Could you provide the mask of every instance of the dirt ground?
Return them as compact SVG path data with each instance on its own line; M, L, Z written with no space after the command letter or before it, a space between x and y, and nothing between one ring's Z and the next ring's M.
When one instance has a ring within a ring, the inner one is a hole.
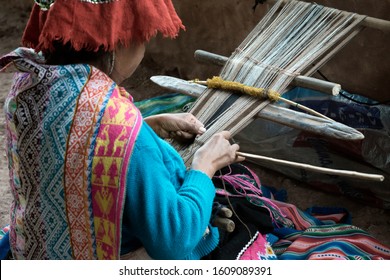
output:
M285 177L275 172L254 166L252 166L256 171L264 184L286 189L288 194L288 202L292 203L302 209L313 206L335 206L347 208L352 215L352 223L368 232L383 243L390 246L390 211L371 207L358 203L342 196L329 194L324 193L306 186L301 183ZM29 7L20 1L12 1L0 0L2 7L0 11L0 55L4 54L19 46L21 35L29 14ZM9 206L12 199L9 189L7 162L4 149L5 144L3 107L5 98L11 84L11 74L0 74L0 144L2 148L0 156L0 226L8 224L9 218ZM125 83L125 87L132 92L135 100L139 100L159 95L164 94L164 91L153 84L149 80L150 76L159 74L178 75L170 69L163 69L153 63L153 59L146 56L143 62L132 78Z

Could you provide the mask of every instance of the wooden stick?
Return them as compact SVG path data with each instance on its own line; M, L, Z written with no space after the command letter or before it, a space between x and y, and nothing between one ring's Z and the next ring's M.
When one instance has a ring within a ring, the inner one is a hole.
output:
M362 26L374 29L380 30L384 32L390 32L390 21L385 20L367 16L362 22L361 24ZM277 2L279 0L267 0L267 2L265 3L273 4ZM282 4L283 5L287 3L287 0L284 0ZM301 1L304 2L310 2L308 1Z
M341 90L341 85L334 83L314 78L306 76L301 76L301 75L294 78L292 85L315 90L329 94L334 95L338 95ZM202 50L196 50L194 54L195 59L200 62L212 63L212 64L220 66L224 66L228 59L228 57L223 56Z
M311 114L325 119L333 121L332 120L332 119L310 108L293 101L290 100L282 97L279 97L279 101L280 100L295 107L307 112Z
M308 170L315 172L328 174L355 178L360 179L378 181L383 181L385 176L374 174L362 173L354 171L344 170L339 170L321 167L305 164L289 161L272 158L248 153L240 152L236 152L237 155L254 159L258 159L264 161L271 162L277 164L289 166L303 169Z
M307 112L313 115L332 121L332 119L312 109L298 103L282 97L280 95L277 100L279 101L279 100L295 107L302 110ZM191 82L207 86L209 86L209 84L207 81L203 81L193 80L189 82Z
M363 21L363 26L374 29L376 29L380 30L384 32L390 32L390 21L385 20L371 17L366 17Z
M359 140L364 138L364 135L355 129L337 122L328 120L282 107L269 104L261 110L255 117L268 120L297 129L310 132L315 134L337 139L341 139L349 141L352 140ZM178 78L167 76L152 76L150 79L155 83L162 87L172 91L181 93L198 98L207 88L205 86L183 80Z
M314 78L306 76L298 76L292 81L292 85L298 87L306 88L318 91L336 96L340 93L341 89L341 85L339 84L334 83Z

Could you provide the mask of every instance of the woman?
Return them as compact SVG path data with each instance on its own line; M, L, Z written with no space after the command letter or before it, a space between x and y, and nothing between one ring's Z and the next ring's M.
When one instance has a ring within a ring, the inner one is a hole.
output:
M196 152L191 167L187 170L177 152L162 139L170 137L188 140L205 131L203 125L191 114L174 115L166 114L143 119L128 93L118 85L132 74L143 58L146 42L159 32L168 37L175 37L183 26L170 0L116 0L57 0L45 1L39 0L34 6L22 39L23 46L35 49L20 48L0 59L1 70L16 70L14 82L5 104L10 182L14 198L11 208L10 246L15 259L116 259L143 246L153 259L198 259L210 253L218 244L218 230L209 224L215 190L211 178L216 171L229 164L244 160L236 155L239 146L229 144L229 132L225 131L217 134Z

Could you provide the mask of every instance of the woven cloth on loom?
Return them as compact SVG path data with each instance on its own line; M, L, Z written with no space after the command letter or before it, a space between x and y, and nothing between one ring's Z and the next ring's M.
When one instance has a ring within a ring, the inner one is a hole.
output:
M272 8L247 37L232 54L223 68L220 75L223 79L242 83L251 86L274 90L282 94L286 91L291 81L298 75L310 75L320 67L344 45L356 35L362 28L360 23L365 17L312 3L290 0L285 4L280 0ZM223 130L229 130L233 135L248 125L256 114L270 102L247 96L208 88L195 103L191 111L196 117L206 125L207 132L196 139L194 144L190 147L175 143L175 147L181 154L186 163L190 164L194 151L216 133Z

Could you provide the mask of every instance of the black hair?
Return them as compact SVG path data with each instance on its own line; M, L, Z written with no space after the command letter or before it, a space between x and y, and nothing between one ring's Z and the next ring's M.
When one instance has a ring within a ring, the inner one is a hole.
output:
M103 72L108 73L112 63L112 53L105 50L101 47L98 51L93 51L82 49L77 51L71 46L70 42L63 44L63 41L56 41L52 43L55 50L44 53L44 56L47 64L52 65L82 64L90 64L98 68Z

